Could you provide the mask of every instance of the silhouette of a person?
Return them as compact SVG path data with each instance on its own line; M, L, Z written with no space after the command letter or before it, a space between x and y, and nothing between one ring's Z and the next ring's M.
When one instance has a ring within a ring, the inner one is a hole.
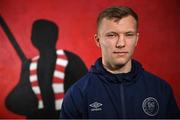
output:
M10 41L15 49L22 62L20 81L19 82L6 98L6 105L9 110L18 114L24 115L28 118L58 118L60 114L60 110L64 94L70 86L87 72L87 69L81 58L71 52L65 50L59 49L61 50L56 50L56 44L58 36L58 28L56 24L50 21L43 19L36 20L33 24L32 29L32 34L31 38L33 45L39 50L39 55L32 59L27 59L8 28L8 27L1 17L0 21L3 28L8 37L9 37Z

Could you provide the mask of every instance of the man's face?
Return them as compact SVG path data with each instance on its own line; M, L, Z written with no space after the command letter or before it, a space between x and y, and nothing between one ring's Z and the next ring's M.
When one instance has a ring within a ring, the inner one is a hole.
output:
M138 38L139 33L137 33L137 23L135 19L131 16L127 16L119 20L113 19L108 19L104 18L99 26L97 35L95 35L96 43L101 49L102 55L102 60L104 65L113 67L122 66L123 66L129 62L130 63L135 48L137 44Z

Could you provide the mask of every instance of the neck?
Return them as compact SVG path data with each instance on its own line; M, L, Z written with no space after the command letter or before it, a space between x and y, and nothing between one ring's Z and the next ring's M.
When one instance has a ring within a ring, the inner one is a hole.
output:
M50 56L48 55L52 56L50 55L56 55L56 49L46 49L38 51L40 52L40 56Z
M130 72L132 67L132 65L131 60L129 61L125 64L121 65L123 64L119 65L117 65L105 64L103 61L103 67L109 72L113 74L126 73Z

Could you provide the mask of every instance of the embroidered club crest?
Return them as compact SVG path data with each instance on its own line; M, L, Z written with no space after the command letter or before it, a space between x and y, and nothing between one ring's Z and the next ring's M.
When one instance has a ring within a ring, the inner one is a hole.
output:
M158 101L154 98L153 97L149 97L147 98L143 101L143 102L142 106L143 110L146 114L150 116L154 116L157 115L157 114L159 110L159 105Z

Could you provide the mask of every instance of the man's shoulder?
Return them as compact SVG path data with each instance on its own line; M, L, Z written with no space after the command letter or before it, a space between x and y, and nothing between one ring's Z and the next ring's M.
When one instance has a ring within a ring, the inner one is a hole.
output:
M85 93L86 93L86 92L94 82L95 82L97 81L93 78L97 77L95 76L90 72L87 73L80 79L73 84L70 88L72 91L80 92Z
M145 79L145 82L146 80L148 84L150 84L155 87L155 86L159 86L164 87L167 89L168 88L170 88L170 84L167 82L168 81L162 78L158 75L155 74L148 71L144 71L143 74L143 75Z

